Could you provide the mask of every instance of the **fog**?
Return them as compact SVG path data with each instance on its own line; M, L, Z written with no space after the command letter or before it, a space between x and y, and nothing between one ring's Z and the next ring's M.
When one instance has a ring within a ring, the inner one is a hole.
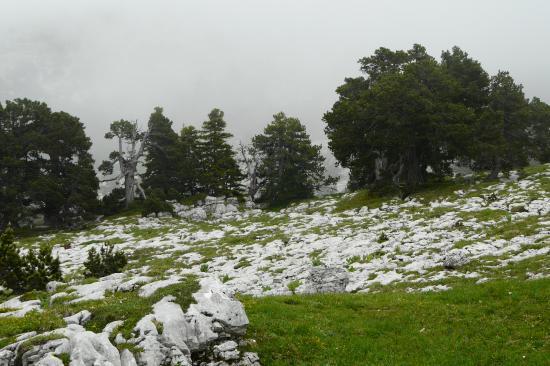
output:
M93 141L93 154L97 161L104 159L113 146L103 136L111 121L122 118L139 120L144 126L154 106L162 106L178 131L183 123L199 125L213 107L225 110L229 130L235 135L235 141L246 141L264 127L278 110L297 117L306 125L314 141L325 143L322 116L336 100L335 88L348 76L359 76L357 60L382 46L394 49L407 49L414 43L422 43L436 58L443 51L457 44L480 61L490 73L508 69L516 80L523 84L527 96L538 96L550 103L550 71L548 64L550 37L550 1L384 1L222 1L149 1L1 0L0 8L0 100L26 97L46 102L53 110L63 110L80 117Z

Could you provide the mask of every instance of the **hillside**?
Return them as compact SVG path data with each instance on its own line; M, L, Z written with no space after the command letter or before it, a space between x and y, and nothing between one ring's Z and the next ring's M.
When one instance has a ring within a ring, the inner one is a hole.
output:
M163 322L159 306L174 307L189 317L194 309L205 305L200 294L221 294L229 306L239 306L232 294L237 293L250 317L249 336L258 342L244 342L244 348L257 353L264 364L361 364L360 360L370 359L377 364L407 363L406 352L414 352L414 347L432 347L442 356L452 339L462 339L458 343L475 351L475 330L485 325L465 325L460 334L451 336L447 327L461 327L453 318L459 314L464 321L487 321L486 326L503 328L495 333L527 332L527 325L538 329L531 338L530 351L536 361L548 354L548 320L541 317L548 304L548 289L550 238L550 165L530 167L497 181L474 179L444 182L425 189L403 201L396 198L371 196L366 192L327 196L293 204L280 210L240 209L206 220L125 216L109 218L86 230L53 233L19 239L20 248L36 247L42 242L50 243L61 260L65 281L48 292L31 293L0 306L0 348L14 343L21 334L34 331L39 333L64 328L63 318L87 310L90 319L83 324L86 330L98 333L114 321L125 320L115 324L107 336L112 342L119 332L126 342L119 342L118 350L128 349L136 354L143 352L143 340L137 336L143 319L151 314L159 334L171 324L170 318ZM393 358L360 347L350 348L355 336L365 344L373 341L380 348L389 347L377 337L381 331L399 338L403 345L417 336L401 332L418 324L405 321L412 312L425 322L432 318L435 329L425 328L436 337L451 337L446 342L412 343ZM83 265L89 249L109 242L128 254L129 262L124 272L99 279L83 279ZM362 324L372 314L367 309L391 308L392 315L375 324ZM34 345L73 336L64 331L38 339L33 333ZM474 302L494 301L496 309L482 305L461 310L460 303L465 297ZM452 357L435 357L415 359L417 363L452 364ZM509 286L518 297L517 304L502 295ZM344 324L349 338L344 341L329 341L333 335L341 339ZM519 326L511 330L500 323L502 317ZM327 291L345 293L337 295L303 295ZM479 318L482 311L492 312L492 319ZM506 344L484 344L478 351ZM518 305L513 317L505 307ZM288 338L303 337L303 343L292 343ZM323 349L314 358L309 351L313 348ZM244 320L234 335L242 336ZM494 362L495 358L487 358L482 363ZM368 293L365 297L348 293ZM318 323L321 313L326 322ZM461 363L474 363L470 358Z

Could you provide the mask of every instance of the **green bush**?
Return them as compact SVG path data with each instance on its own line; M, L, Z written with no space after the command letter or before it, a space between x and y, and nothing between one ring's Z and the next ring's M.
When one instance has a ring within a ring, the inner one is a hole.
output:
M24 258L24 268L26 284L26 290L44 290L47 283L54 280L58 281L62 279L59 259L58 257L54 258L51 253L51 248L43 243L38 251L31 250Z
M153 194L143 201L142 216L145 217L149 215L154 213L157 218L160 212L168 212L174 214L173 206L168 202L160 198Z
M32 290L44 290L48 282L55 280L61 280L61 272L59 259L52 256L50 247L42 244L39 250L30 250L26 255L22 256L14 243L14 237L13 230L8 227L4 233L0 236L0 284L10 289L16 293L20 293Z
M114 245L110 244L107 244L102 246L98 252L95 248L91 248L88 252L88 257L84 265L86 270L85 273L85 277L103 277L113 273L120 272L123 267L127 264L127 256L121 251L114 251Z

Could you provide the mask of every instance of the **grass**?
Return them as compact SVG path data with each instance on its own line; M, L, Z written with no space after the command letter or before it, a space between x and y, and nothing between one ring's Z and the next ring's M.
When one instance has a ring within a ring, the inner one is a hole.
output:
M37 312L31 312L22 317L8 317L0 318L0 348L12 343L13 343L15 336L24 333L34 331L43 332L66 326L65 323L60 316L52 312L45 312L41 313Z
M365 190L360 190L354 193L352 196L340 199L335 207L334 212L341 212L354 209L360 208L366 206L370 209L377 208L381 207L384 202L390 201L392 197L386 196L380 196L369 192L368 190L364 189Z
M546 316L550 303L550 279L531 281L512 280L491 282L480 285L464 283L447 292L425 294L398 292L383 292L375 294L339 294L253 298L242 298L250 321L248 336L256 340L258 345L250 349L258 352L263 364L268 365L524 365L546 365L550 355L550 318Z
M539 220L549 219L550 215L542 216L531 216L523 219L512 221L510 220L500 224L486 228L483 233L486 235L486 238L492 238L509 240L517 236L527 236L534 235L540 228Z

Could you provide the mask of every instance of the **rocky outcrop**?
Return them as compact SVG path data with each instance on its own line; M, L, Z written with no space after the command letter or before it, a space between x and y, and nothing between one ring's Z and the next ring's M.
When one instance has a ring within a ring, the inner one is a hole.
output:
M182 205L176 202L172 202L175 214L180 217L196 221L206 220L210 217L218 219L221 218L228 218L232 217L239 212L239 208L241 205L236 197L230 197L226 198L222 197L215 197L207 196L204 200L198 201L194 206ZM255 204L251 201L247 199L242 206L246 209L252 209L256 208Z
M243 306L225 286L216 280L208 278L200 281L200 290L193 295L196 302L184 311L172 296L165 297L153 306L153 312L144 317L136 324L132 338L127 340L120 334L115 334L117 329L124 321L115 321L106 325L101 333L88 332L83 326L93 315L86 310L65 318L68 327L41 334L26 333L19 336L17 342L0 350L0 366L30 365L53 366L62 366L61 354L70 355L71 366L120 366L209 365L260 366L259 359L255 353L241 353L238 348L239 342L245 334L249 322ZM131 343L140 351L134 354L127 349L120 351L111 343L110 339L115 339L114 344Z
M238 345L235 341L245 335L248 324L248 319L241 303L235 299L233 294L218 281L210 278L204 278L200 284L200 290L193 295L196 303L190 305L185 313L175 301L173 297L167 296L153 306L153 313L148 315L139 321L134 330L136 337L128 340L144 350L136 357L138 365L154 365L175 364L186 365L208 363L215 360L224 361L228 365L234 364L239 365L245 359L255 359L249 354L241 355L236 346L232 349L227 345ZM255 365L255 363L244 363L243 365Z

